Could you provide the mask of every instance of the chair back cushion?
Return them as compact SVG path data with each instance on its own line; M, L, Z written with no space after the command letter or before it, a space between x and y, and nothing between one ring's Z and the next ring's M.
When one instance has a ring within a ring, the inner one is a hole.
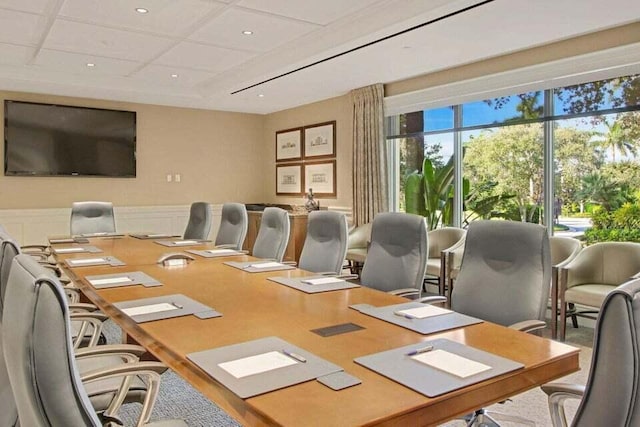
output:
M301 254L298 264L299 268L313 272L333 272L337 274L341 273L342 268L346 254L348 229L346 217L344 214L334 211L313 211L308 215L307 233Z
M638 337L640 330L640 280L635 279L620 286L607 296L600 311L595 330L593 352L590 371L586 386L585 393L578 409L572 425L581 427L624 426L630 427L640 425L640 351Z
M216 236L215 245L234 245L236 250L241 250L246 237L248 226L248 217L245 205L238 203L225 203L222 208L220 227Z
M551 276L549 241L545 228L535 224L507 221L474 221L469 225L462 262L451 296L451 307L458 312L503 325L509 325L526 320L544 320Z
M426 224L424 218L417 215L402 213L378 213L374 219L372 226L371 242L363 268L361 276L361 283L365 286L388 292L396 289L407 288L421 289L424 278L428 253Z
M454 227L445 227L437 229L428 232L429 254L429 258L440 258L442 251L452 246L465 236L466 230Z
M112 203L108 202L88 201L83 202L73 202L70 223L70 231L72 235L104 232L108 233L112 233L116 231L114 214Z
M17 405L21 426L59 426L80 427L100 425L80 380L71 343L69 316L66 298L58 282L45 272L31 256L19 255L14 258L6 294L6 306L3 314L4 322L13 326L2 331L3 347L12 349L5 356L11 384Z
M17 425L18 419L17 409L13 395L4 358L4 352L1 338L3 327L2 318L5 294L12 260L19 252L17 244L13 241L9 235L4 232L4 229L0 229L0 426L7 426L12 427Z
M183 236L184 239L196 239L203 240L208 239L211 228L212 220L212 208L210 204L205 202L193 202L190 208L190 213L188 223Z
M582 284L603 284L617 286L625 282L640 271L640 244L629 242L600 242L584 248L566 267L569 271L567 281L567 288Z
M575 258L582 249L582 244L579 240L569 237L553 236L549 238L551 261L552 267L559 267L569 262Z
M290 229L290 224L287 212L283 209L275 207L267 207L263 212L259 231L253 248L252 255L259 258L273 259L279 262L282 261L288 244Z

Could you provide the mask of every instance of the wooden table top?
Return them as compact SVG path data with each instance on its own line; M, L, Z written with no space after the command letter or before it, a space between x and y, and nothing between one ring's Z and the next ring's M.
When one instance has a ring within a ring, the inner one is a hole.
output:
M148 263L118 267L80 267L67 270L89 298L117 323L131 337L240 422L246 425L315 425L319 426L392 425L436 425L579 370L577 348L486 322L479 324L426 336L363 314L347 307L352 304L364 303L380 306L403 302L407 300L364 287L314 294L308 294L265 279L274 276L296 277L311 274L300 270L248 273L223 264L224 261L248 261L252 257L200 258L184 267L168 268ZM262 338L275 335L339 366L361 380L362 384L335 392L314 380L243 400L214 380L185 357L189 353ZM525 364L523 369L433 398L423 396L352 361L358 357L428 340L446 338ZM113 306L115 302L180 293L222 312L222 317L204 320L189 316L137 324ZM158 248L169 249L149 241L126 238L104 243L93 239L90 243L123 260L144 260L157 258ZM159 287L134 286L97 290L83 279L86 275L107 274L141 270L164 284ZM366 329L324 338L309 330L349 322L356 324Z

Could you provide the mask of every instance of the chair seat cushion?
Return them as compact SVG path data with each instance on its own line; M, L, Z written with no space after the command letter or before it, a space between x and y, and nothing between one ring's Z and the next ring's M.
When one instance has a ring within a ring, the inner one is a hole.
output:
M95 410L99 412L106 410L114 396L114 394L119 388L123 379L117 376L116 378L94 381L83 385ZM80 358L76 359L78 368L80 375L91 371L119 365L124 363L120 357L111 355L104 355L106 356ZM143 402L147 388L144 382L140 378L136 376L132 381L125 403L138 402Z
M574 303L591 307L600 308L605 298L610 292L617 287L613 285L597 284L582 284L582 285L571 287L565 293L565 301L568 303Z
M426 273L427 275L438 276L439 278L441 271L441 259L439 258L428 258L427 261Z
M363 263L364 263L365 260L367 255L367 249L365 248L355 248L351 249L348 249L347 253L346 254L346 259L352 261Z

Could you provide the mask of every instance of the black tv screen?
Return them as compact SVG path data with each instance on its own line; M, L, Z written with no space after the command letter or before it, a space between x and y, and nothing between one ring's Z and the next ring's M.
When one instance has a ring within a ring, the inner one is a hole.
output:
M5 126L4 130L5 144L5 175L28 176L81 176L136 177L136 116L135 112L25 102L5 100Z

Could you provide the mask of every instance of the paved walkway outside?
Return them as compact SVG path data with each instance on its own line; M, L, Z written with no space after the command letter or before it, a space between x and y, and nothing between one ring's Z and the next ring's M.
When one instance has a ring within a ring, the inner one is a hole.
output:
M565 231L555 231L553 235L559 236L574 237L578 237L583 235L585 230L591 227L591 222L590 218L579 218L563 217L559 217L559 224L569 227L569 230Z

